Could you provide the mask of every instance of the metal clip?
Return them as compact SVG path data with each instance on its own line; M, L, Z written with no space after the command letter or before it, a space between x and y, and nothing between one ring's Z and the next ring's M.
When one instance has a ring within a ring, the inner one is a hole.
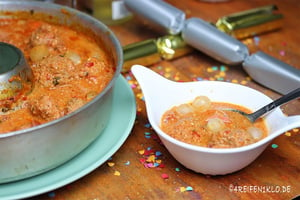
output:
M249 10L232 14L232 15L225 16L219 19L215 25L218 29L238 39L242 39L248 37L253 36L281 28L283 24L283 15L279 13L275 13L279 10L275 4Z

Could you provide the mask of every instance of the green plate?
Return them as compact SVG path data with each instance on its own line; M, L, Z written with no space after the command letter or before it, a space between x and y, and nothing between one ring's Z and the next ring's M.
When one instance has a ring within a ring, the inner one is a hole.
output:
M135 97L130 87L125 79L121 75L117 80L114 91L113 106L110 122L104 131L95 141L76 157L62 165L54 169L43 174L19 181L4 184L0 184L0 200L10 199L14 199L12 200L23 198L30 197L54 190L72 182L86 175L104 163L118 150L128 137L130 133L134 123L136 115L136 110Z

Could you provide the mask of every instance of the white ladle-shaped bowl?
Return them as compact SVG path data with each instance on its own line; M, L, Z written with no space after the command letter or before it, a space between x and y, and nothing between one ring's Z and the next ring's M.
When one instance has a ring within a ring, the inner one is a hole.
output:
M163 113L175 105L186 103L192 100L197 96L202 95L208 96L212 101L227 102L244 106L254 111L267 104L273 101L269 97L260 92L248 87L232 83L217 81L181 82L177 82L171 81L159 75L148 68L138 65L134 65L131 70L141 87L145 100L148 118L150 123L168 150L174 157L177 160L186 167L196 172L213 175L223 175L237 171L247 166L260 155L274 138L291 129L300 127L300 115L287 117L282 112L278 107L266 115L264 117L269 130L269 135L265 138L253 144L237 148L223 148L219 149L202 147L185 143L175 139L163 132L160 128L160 121Z

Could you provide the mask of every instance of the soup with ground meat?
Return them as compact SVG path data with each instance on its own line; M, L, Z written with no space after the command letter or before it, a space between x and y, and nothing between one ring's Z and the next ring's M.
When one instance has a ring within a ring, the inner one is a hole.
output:
M198 96L191 102L175 106L163 114L161 121L161 129L167 134L174 138L183 142L204 147L215 148L233 148L248 145L256 142L267 136L267 128L263 119L259 119L254 123L250 122L245 116L233 111L227 110L229 108L238 109L245 112L250 113L250 110L244 107L228 103L218 102L211 102L209 98L205 96Z
M61 117L72 112L92 99L104 89L112 78L114 73L114 68L110 57L93 38L82 33L65 26L53 24L38 20L8 19L0 19L0 41L14 45L22 51L26 60L33 72L34 76L34 87L30 93L13 98L1 100L0 121L0 133L4 133L27 128L47 122Z

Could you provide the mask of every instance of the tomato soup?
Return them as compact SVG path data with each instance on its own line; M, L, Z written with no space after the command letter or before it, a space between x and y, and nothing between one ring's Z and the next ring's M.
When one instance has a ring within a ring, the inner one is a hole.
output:
M59 118L77 109L92 99L104 89L112 78L115 71L111 57L93 37L65 26L47 23L41 20L30 19L26 20L22 19L0 19L0 41L14 45L22 51L27 62L30 66L34 75L34 86L30 94L21 96L17 98L4 99L0 101L1 108L0 113L0 133L5 133L31 127L37 125Z
M246 117L236 112L228 110L231 109L238 109L250 114L250 110L242 106L221 102L211 102L209 98L205 96L198 96L191 102L175 106L163 114L161 121L161 129L167 134L174 138L183 142L204 147L215 148L233 148L248 145L256 142L267 136L268 132L265 122L262 118L253 123L249 121Z

